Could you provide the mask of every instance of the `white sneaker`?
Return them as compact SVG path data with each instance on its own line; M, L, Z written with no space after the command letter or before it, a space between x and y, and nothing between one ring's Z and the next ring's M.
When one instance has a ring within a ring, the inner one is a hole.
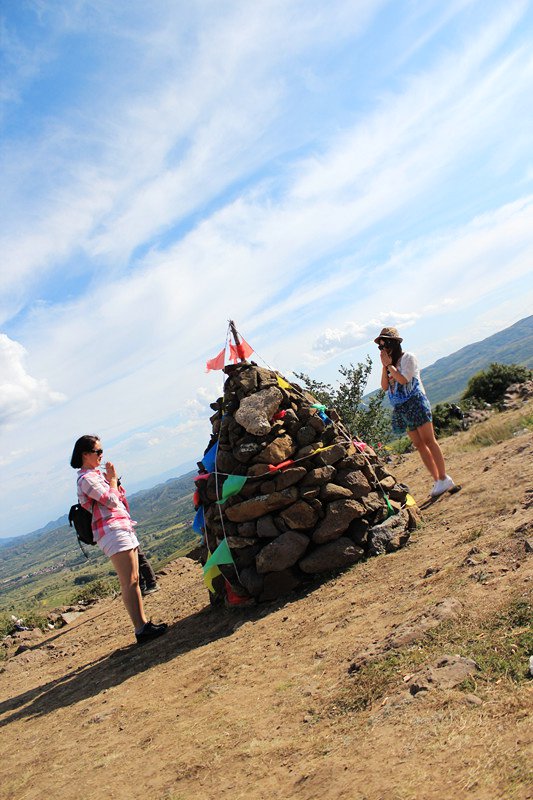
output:
M438 479L435 483L430 493L430 497L436 497L454 488L455 484L450 476L446 475L442 480Z

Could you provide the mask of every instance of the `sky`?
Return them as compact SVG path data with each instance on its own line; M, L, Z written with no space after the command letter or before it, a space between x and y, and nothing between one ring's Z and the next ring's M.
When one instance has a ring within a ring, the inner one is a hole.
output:
M69 464L74 441L84 433L97 433L130 492L166 473L180 474L194 467L209 442L211 403L222 391L223 373L205 371L205 363L224 347L229 318L255 350L254 359L286 374L302 370L318 380L336 381L339 366L364 360L369 352L376 363L367 390L378 387L379 369L374 339L383 325L396 325L422 367L531 314L533 231L533 3L492 0L241 0L2 0L0 30L0 537L21 535L62 516L76 499L75 474Z

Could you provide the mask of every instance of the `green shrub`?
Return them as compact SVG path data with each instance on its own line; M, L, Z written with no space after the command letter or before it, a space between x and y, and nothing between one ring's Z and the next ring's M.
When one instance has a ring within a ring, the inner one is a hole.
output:
M458 405L445 402L437 404L432 410L433 424L436 436L450 435L464 429L463 415L463 411Z
M533 372L527 368L516 364L507 365L496 363L492 363L487 370L477 373L470 379L461 399L466 400L472 398L491 404L500 405L509 386L515 383L521 383L532 378Z
M119 583L117 578L111 579L99 579L87 584L82 590L74 594L72 598L72 603L90 602L98 599L116 594L119 590Z

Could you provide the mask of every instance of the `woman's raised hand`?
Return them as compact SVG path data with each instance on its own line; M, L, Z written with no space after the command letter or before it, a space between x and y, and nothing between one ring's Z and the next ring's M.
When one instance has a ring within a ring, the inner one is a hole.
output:
M385 350L381 350L380 352L380 356L382 364L386 367L391 365L392 361L392 359L389 353Z
M105 476L107 481L110 482L113 480L117 481L117 475L116 470L112 462L107 461L105 465Z

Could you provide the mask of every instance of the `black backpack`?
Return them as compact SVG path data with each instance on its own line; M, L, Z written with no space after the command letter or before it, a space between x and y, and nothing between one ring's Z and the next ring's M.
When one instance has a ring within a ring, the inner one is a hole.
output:
M88 557L82 545L82 544L91 545L96 544L93 538L92 527L92 513L84 508L78 503L70 508L68 519L70 527L74 527L80 547L85 556Z

